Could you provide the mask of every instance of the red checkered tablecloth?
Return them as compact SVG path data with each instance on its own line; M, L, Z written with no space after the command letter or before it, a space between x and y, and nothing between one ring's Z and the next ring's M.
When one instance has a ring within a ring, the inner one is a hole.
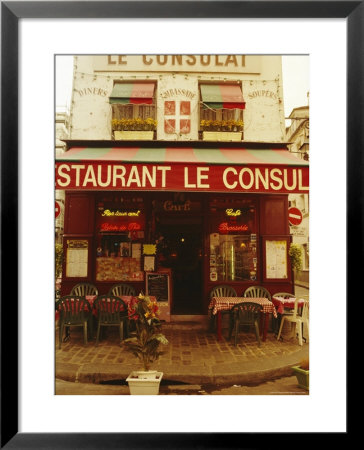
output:
M209 305L209 309L212 309L212 314L217 314L217 312L229 310L236 304L244 302L251 302L256 303L262 306L262 313L272 313L275 318L277 318L277 313L274 304L266 298L242 297L213 297Z
M294 306L296 298L290 298L286 299L282 297L274 297L273 296L272 301L277 310L278 314L283 314L285 308L292 309L294 308ZM300 299L298 302L298 308L302 308L304 304L304 300Z

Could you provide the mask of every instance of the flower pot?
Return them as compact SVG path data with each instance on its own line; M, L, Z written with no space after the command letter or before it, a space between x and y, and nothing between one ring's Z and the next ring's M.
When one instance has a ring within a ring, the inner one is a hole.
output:
M241 141L242 137L242 133L240 132L212 131L203 131L203 140L208 141L226 141L224 142L233 141Z
M151 371L133 371L126 380L129 385L130 395L158 395L160 383L163 376L163 372Z
M309 370L305 370L298 366L293 366L292 369L296 377L298 382L298 386L304 389L309 390Z
M153 140L154 135L154 131L130 131L125 130L121 131L114 131L114 139L117 140Z

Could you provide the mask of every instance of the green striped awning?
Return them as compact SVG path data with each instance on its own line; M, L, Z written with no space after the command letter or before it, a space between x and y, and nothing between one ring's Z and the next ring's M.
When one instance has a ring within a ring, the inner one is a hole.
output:
M116 83L110 96L109 100L111 104L153 104L154 88L154 83Z
M119 147L94 148L86 147L73 147L66 152L58 156L56 161L103 161L131 163L155 162L156 163L202 163L212 165L222 165L226 164L243 165L309 166L308 162L298 158L285 149L259 149L237 148L171 148Z
M245 109L245 104L242 93L240 85L229 85L223 84L217 85L212 84L200 85L202 102L209 107L215 109Z

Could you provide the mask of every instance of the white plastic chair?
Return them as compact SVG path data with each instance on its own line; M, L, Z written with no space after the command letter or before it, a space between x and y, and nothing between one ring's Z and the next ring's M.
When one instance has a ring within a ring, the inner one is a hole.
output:
M277 337L279 341L284 322L286 321L291 323L291 327L295 323L296 333L298 334L299 344L301 347L303 344L302 340L303 336L303 327L305 323L307 326L307 333L309 328L309 302L310 301L296 298L293 313L292 315L283 315L279 331ZM300 300L304 302L301 315L298 314L298 304Z

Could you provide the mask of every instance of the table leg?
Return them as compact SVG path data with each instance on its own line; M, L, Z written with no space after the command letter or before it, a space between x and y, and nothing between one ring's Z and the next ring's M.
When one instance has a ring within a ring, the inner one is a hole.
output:
M263 339L261 340L266 341L267 334L269 321L269 315L268 313L264 313L264 324Z
M222 324L221 313L219 310L217 313L217 321L216 325L217 329L217 338L220 342L222 339Z

